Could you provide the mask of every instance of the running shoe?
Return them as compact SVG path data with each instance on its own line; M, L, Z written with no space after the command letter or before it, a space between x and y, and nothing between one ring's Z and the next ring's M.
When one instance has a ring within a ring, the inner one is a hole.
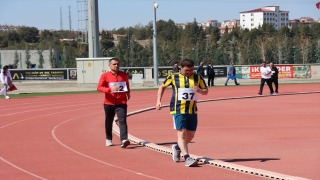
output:
M180 160L180 155L181 151L176 149L177 144L173 144L175 145L172 145L172 157L175 162L179 162Z
M130 141L128 140L123 140L121 146L121 148L126 148L129 144L130 146Z
M106 140L106 146L113 146L112 141L113 140Z
M189 167L193 167L193 166L197 165L197 161L194 159L190 157L188 157L185 161L185 166Z

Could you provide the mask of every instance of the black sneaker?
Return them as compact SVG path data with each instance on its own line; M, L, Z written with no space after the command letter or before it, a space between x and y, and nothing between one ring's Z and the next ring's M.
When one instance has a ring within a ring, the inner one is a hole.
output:
M129 144L130 146L130 141L128 140L123 140L121 146L121 148L126 148Z

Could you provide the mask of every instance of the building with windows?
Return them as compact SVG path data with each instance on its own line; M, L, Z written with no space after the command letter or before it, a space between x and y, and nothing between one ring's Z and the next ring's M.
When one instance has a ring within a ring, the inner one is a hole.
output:
M316 22L313 18L309 17L300 17L302 18L298 19L289 20L289 28L291 28L296 25L307 25L311 26L314 23L320 23L320 17Z
M239 26L240 24L240 20L238 19L234 19L230 20L224 20L222 23L221 27L223 27L228 26L226 27L233 26Z
M250 30L254 28L257 28L265 23L273 25L274 28L278 30L279 29L284 26L288 26L289 24L289 11L280 10L278 6L267 6L265 7L256 9L242 12L240 12L240 25L242 29L246 28Z
M210 26L213 27L220 27L221 25L220 21L219 23L218 20L208 20L204 22L198 24L200 27L201 25L204 30L210 27Z

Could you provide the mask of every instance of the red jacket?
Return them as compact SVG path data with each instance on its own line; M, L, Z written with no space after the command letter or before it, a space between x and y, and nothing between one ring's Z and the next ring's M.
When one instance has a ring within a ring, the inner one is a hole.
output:
M130 93L129 82L128 78L128 74L124 72L120 71L119 71L117 75L114 74L110 71L107 72L102 74L99 81L97 89L99 91L105 93L105 97L104 104L113 105L126 104L127 102L127 93ZM127 87L127 92L114 93L112 92L109 84L111 82L125 82Z

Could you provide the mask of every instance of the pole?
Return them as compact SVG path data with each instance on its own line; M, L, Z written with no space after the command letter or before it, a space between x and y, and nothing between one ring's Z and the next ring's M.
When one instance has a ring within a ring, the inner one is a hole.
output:
M153 12L154 16L153 21L153 51L154 67L154 85L157 86L159 85L158 76L158 68L157 51L157 40L156 23L156 8L158 8L158 5L155 1L153 5L154 6L154 10Z
M98 8L98 0L88 0L88 27L89 27L88 31L88 35L89 53L89 58L98 57L99 57L100 53L99 42L99 27Z

